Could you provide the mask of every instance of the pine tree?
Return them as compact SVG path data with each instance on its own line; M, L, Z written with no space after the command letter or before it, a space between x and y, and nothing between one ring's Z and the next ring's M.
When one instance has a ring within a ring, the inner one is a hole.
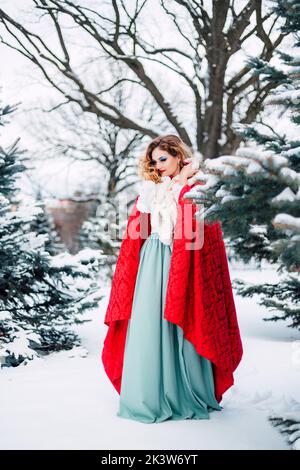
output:
M278 284L267 283L248 286L241 281L236 283L238 287L237 292L244 297L259 294L261 298L261 304L276 312L269 318L263 319L275 321L285 319L290 320L289 327L300 329L300 144L300 139L288 139L286 135L280 135L274 131L267 133L258 130L256 125L238 125L235 130L254 146L238 148L235 156L224 156L205 162L206 173L201 178L203 184L186 196L201 204L197 215L200 219L205 218L209 221L221 220L224 234L230 241L230 245L240 257L246 262L253 258L260 262L266 260L277 265L282 278ZM269 105L280 105L290 113L291 124L300 126L300 55L278 52L281 59L281 67L275 67L256 58L249 60L248 65L261 79L261 83L267 84L273 90ZM295 450L300 448L300 430L299 403L296 408L286 412L269 416L270 421L287 439L288 444ZM285 21L281 32L294 34L294 48L300 47L300 0L277 0L272 7Z
M105 256L105 264L101 268L101 279L105 282L110 282L113 276L114 269L117 259L121 243L121 238L124 227L119 219L119 208L117 198L110 197L112 198L101 199L97 208L95 216L91 217L83 223L79 233L79 242L81 247L89 247L96 250L99 249Z
M40 208L40 212L36 216L31 226L31 230L40 235L45 235L45 249L50 255L55 255L66 250L56 230L53 219L52 215L48 212L44 201L42 195L39 190L36 195L36 206Z
M186 196L203 205L197 215L210 221L221 220L224 236L229 239L229 244L238 256L246 262L253 258L259 262L265 260L276 265L282 278L278 284L267 283L250 285L236 280L237 292L242 296L260 295L260 303L275 314L263 320L275 321L286 319L290 320L289 327L300 329L300 203L300 139L291 140L269 129L269 133L263 133L254 125L240 125L236 127L236 132L243 136L250 145L246 147L240 147L234 156L224 155L215 159L205 161L205 173L201 178L205 184L198 186ZM266 83L274 88L268 106L281 105L290 112L292 124L300 125L300 58L296 55L290 55L285 52L278 52L281 59L281 67L275 67L256 58L250 59L247 65L252 68L254 74L259 74L262 83ZM299 47L299 39L296 33L300 21L300 6L298 1L276 1L274 9L286 19L283 30L295 33L294 47Z
M84 250L74 257L65 252L52 257L45 249L45 242L48 236L34 233L31 228L40 209L36 204L29 207L12 204L17 195L16 178L26 169L25 158L21 158L23 151L18 148L18 140L8 148L0 147L0 363L4 366L16 366L38 356L62 349L69 349L79 343L79 337L70 329L71 325L85 322L83 315L87 309L96 307L101 296L97 280L100 255L98 251ZM7 106L0 109L0 126L6 124L7 118L14 111L14 107Z
M268 418L271 423L274 427L279 429L279 430L286 438L287 442L293 450L300 450L300 411L293 411L291 412L287 412L281 415L273 414Z

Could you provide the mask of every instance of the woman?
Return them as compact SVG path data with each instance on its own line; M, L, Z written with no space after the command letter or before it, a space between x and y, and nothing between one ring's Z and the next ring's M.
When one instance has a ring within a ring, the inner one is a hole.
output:
M150 142L140 163L140 172L142 179L139 192L127 224L125 236L122 242L113 280L109 302L104 321L109 328L104 343L102 359L106 373L120 395L118 416L148 423L164 421L168 419L209 419L209 412L222 409L220 402L223 394L233 383L233 373L240 361L243 353L221 228L218 222L211 225L204 223L202 229L195 216L196 206L183 196L195 186L195 171L190 156L190 149L175 135L159 136Z

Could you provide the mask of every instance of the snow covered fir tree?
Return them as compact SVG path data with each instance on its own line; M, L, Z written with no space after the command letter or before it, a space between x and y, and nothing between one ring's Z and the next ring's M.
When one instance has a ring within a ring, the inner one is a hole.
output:
M188 197L203 205L203 210L199 212L198 217L204 217L210 221L221 220L224 234L229 240L229 245L242 260L246 262L253 258L259 262L266 260L277 265L282 277L280 284L267 283L254 285L241 284L237 292L243 296L250 296L260 293L262 304L275 313L265 320L289 320L289 326L300 330L300 279L299 275L300 267L300 139L289 140L285 135L280 135L267 126L269 133L264 133L259 129L259 125L249 125L241 124L236 126L236 132L243 136L248 145L239 148L234 156L225 155L204 161L206 172L201 178L205 183L189 193ZM299 78L300 64L299 57L277 52L282 58L282 67L276 67L255 58L247 63L253 70L253 74L260 74L261 83L267 83L274 89L268 102L268 106L281 105L291 113L292 124L300 125L300 82ZM292 5L300 2L278 2L278 9L288 12L293 10ZM296 40L295 47L300 45ZM251 140L256 144L251 146Z
M78 235L79 246L82 248L100 249L102 253L106 256L106 263L101 269L101 279L106 283L110 283L113 276L114 270L122 240L122 234L126 225L126 213L123 218L122 211L122 205L120 199L117 197L107 197L99 200L99 203L95 215L91 217L83 223Z
M26 170L25 159L22 155L23 151L19 149L18 139L7 148L0 146L0 311L0 366L17 366L35 357L63 349L70 349L79 343L79 336L72 330L71 325L85 323L84 314L87 310L97 306L101 295L98 280L99 265L103 257L98 250L83 250L75 256L63 252L52 257L47 250L46 246L49 241L49 233L37 234L31 230L41 212L41 208L36 204L27 205L16 204L18 191L16 182L21 173ZM0 126L7 124L9 115L13 115L15 107L7 106L0 109Z
M253 125L240 124L235 127L236 133L242 135L247 145L238 149L235 155L223 155L217 158L205 161L205 173L201 178L203 184L198 186L186 196L200 204L197 216L212 222L218 219L222 221L222 228L229 245L244 262L254 259L260 263L264 260L275 265L281 279L276 283L250 284L240 281L235 282L237 293L243 297L259 295L259 303L267 307L272 314L263 320L270 321L286 320L288 327L300 329L300 149L299 130L295 132L296 138L288 138L285 134L281 135L268 125L261 122ZM277 51L281 63L275 66L256 58L250 59L247 64L255 75L260 75L261 87L266 86L272 91L266 104L272 109L280 109L289 116L292 128L300 125L300 37L300 2L293 0L281 0L274 2L274 10L283 17L282 33L294 33L294 54ZM290 444L295 448L300 448L300 413L290 412L283 416L271 416L271 421L287 435Z
M46 234L47 236L44 247L47 252L53 256L66 250L61 240L57 231L56 230L52 215L48 212L40 190L37 191L36 198L36 205L42 210L35 217L31 226L31 230L40 235Z

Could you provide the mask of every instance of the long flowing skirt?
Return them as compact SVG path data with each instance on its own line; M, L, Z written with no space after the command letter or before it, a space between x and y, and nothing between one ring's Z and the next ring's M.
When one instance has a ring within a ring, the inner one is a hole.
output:
M152 233L145 241L140 252L139 267L136 282L131 317L128 323L125 347L119 408L117 416L147 423L160 422L170 419L208 419L211 411L222 409L215 397L212 364L209 360L199 355L192 344L183 337L183 332L181 328L163 318L166 292L172 249L170 245L163 244L159 239L157 233Z

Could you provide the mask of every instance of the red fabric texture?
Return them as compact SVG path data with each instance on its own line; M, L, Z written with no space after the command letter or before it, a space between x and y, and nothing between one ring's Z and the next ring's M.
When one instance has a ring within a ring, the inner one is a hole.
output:
M179 195L178 208L166 295L164 318L182 328L184 337L193 344L198 353L212 362L214 376L216 400L220 402L224 393L234 382L233 372L240 362L243 354L243 348L237 318L226 253L220 222L211 224L199 222L194 215L198 206L182 196L194 186L185 185ZM139 263L139 252L145 240L151 232L151 223L150 214L142 213L137 209L137 196L123 237L112 283L109 301L105 316L104 323L109 327L105 338L101 357L106 373L119 394L121 389L123 361L127 328L131 313L136 279ZM194 250L190 249L191 243L199 241Z

